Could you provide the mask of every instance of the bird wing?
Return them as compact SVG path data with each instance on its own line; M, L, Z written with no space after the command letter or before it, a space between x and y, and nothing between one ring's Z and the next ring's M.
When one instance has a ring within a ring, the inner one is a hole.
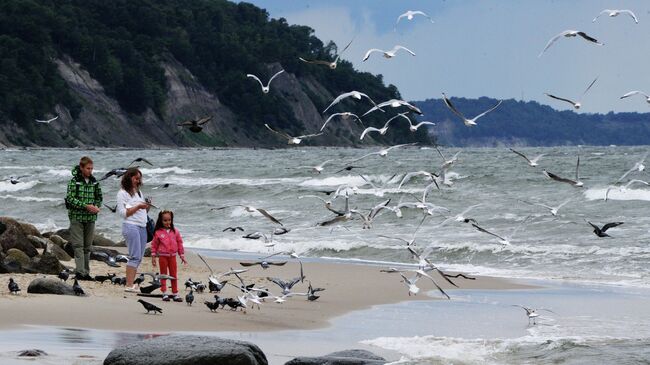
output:
M453 105L450 100L446 97L445 93L442 93L443 97L443 100L447 107L455 114L459 117L464 120L466 119L463 114L458 111Z
M509 148L510 150L511 151L516 154L522 157L527 161L528 161L529 165L531 162L531 160L522 153L515 150L511 148Z
M582 95L583 97L595 83L598 79L598 77L596 77L589 85L585 90Z
M581 32L577 32L577 34L586 40L594 43L598 45L602 45L604 44L599 42L596 39L588 35L584 32L580 31Z
M559 176L552 173L548 172L545 170L541 171L548 177L556 181L567 183L574 185L576 184L576 182L572 180L565 178L559 177Z
M261 208L256 208L256 210L269 219L273 222L282 226L284 225L281 222L271 215L265 210Z
M391 52L395 52L399 50L400 49L402 49L406 51L412 55L412 56L416 56L416 54L412 51L409 49L405 47L400 45L396 45L391 51Z
M375 52L379 52L383 53L384 51L380 49L378 49L372 48L374 49L369 49L364 56L363 60L364 62L370 57L371 53Z
M472 223L472 226L478 230L484 233L486 233L493 236L498 238L504 241L506 240L502 237L485 229L481 227L476 224Z
M609 9L605 9L601 11L592 21L593 22L595 22L598 18L604 14L609 13L610 11Z
M610 227L611 228L624 224L624 222L611 222L604 225L601 230L603 232L607 231Z
M333 219L319 223L318 225L321 226L327 226L332 225L339 222L345 221L349 220L347 219L349 218L344 215L339 215L341 216L334 217Z
M338 52L337 59L338 60L342 54L346 51L354 40L356 36L354 37L353 37L350 41L344 48L341 52Z
M398 16L397 20L394 27L396 28L401 19L408 16L408 12L407 12L405 13L404 13Z
M413 126L416 130L417 129L421 126L424 125L436 125L434 124L436 123L427 121L423 121Z
M263 262L258 261L256 262L240 262L240 266L241 265L245 267L248 267L261 264Z
M328 65L328 66L332 63L328 61L318 60L308 60L301 57L299 57L300 60L307 63L313 64L317 64Z
M578 182L579 180L579 168L580 162L580 158L578 155L576 166L575 181Z
M405 115L409 113L407 112L403 112L405 113L400 113L392 117L384 124L383 128L388 128L389 124L395 119L399 117L402 117L406 119L409 123L411 126L411 122L410 119Z
M551 94L547 93L544 94L547 95L547 96L558 100L567 102L573 105L576 103L571 100L555 96Z
M272 132L283 137L283 138L292 139L293 137L284 132L277 131L273 129L267 124L265 122L264 126Z
M634 13L630 10L620 10L620 13L629 15L635 22L636 23L638 24L638 19Z
M258 77L252 74L247 74L246 76L250 78L252 78L256 80L260 85L263 89L264 85Z
M596 230L601 230L600 227L599 227L592 223L588 221L586 221L590 226Z
M35 119L36 122L42 123L46 123L48 124L53 121L57 119L58 119L59 116L56 116L56 117L46 120L41 120Z
M310 134L298 136L295 138L302 139L313 137L319 136L323 134L322 132L318 132L320 133Z
M274 74L269 80L267 84L267 88L273 80L275 78L279 75L283 73L284 71L285 70L280 70L280 71Z
M495 106L474 117L473 120L475 121L480 118L497 108L502 102L502 100L500 100Z
M202 125L213 119L213 116L210 116L202 118L197 121L197 125Z
M410 172L405 175L402 180L398 186L398 190L412 178L412 177L420 175L424 175L430 178L433 178L432 174L428 172L424 171L417 171L415 172Z
M203 256L197 253L197 255L206 266L210 272L212 276L214 273L213 271L207 262L203 257Z
M374 127L367 127L362 133L360 137L360 140L364 140L363 139L367 133L372 132L380 132L380 129L378 129ZM354 161L350 161L350 162L354 162L358 160L352 160Z
M354 94L354 92L346 92L348 93L344 93L336 97L332 102L323 112L324 113L331 107L336 104L340 102L342 100ZM330 117L331 119L331 116Z
M421 270L419 270L418 273L418 275L427 277L441 293L442 294L449 299L450 299L450 297L435 281L432 277L425 273Z
M564 36L569 33L574 32L571 30L566 30L558 34L549 40L544 48L540 53L537 57L541 57L546 50L561 37Z
M267 262L269 265L282 266L286 264L288 262L286 261L282 262Z
M647 99L649 96L647 94L641 91L631 91L627 93L620 97L620 99L626 98L637 94L641 94L645 96Z

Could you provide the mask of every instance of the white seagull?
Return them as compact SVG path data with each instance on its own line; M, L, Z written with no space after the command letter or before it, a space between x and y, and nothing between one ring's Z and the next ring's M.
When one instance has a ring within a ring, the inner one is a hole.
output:
M407 48L403 46L399 45L395 45L391 50L387 51L373 48L374 49L369 49L364 56L363 61L365 62L370 56L373 52L378 52L382 53L384 57L388 59L393 58L396 54L397 51L401 49L409 53L413 56L416 56L416 54Z
M389 151L393 149L402 147L407 146L415 145L417 143L410 143L406 144L400 144L392 146L379 150L380 151L370 153L362 156L362 157L349 161L348 164L355 162L370 156L374 155L378 155L382 157L386 157Z
M346 98L351 97L355 99L359 100L363 97L367 98L373 105L374 106L378 105L367 95L358 91L353 90L349 92L341 94L342 95L337 96L334 100L323 112L324 113L331 107Z
M565 38L580 36L586 40L598 45L603 45L603 43L598 42L596 39L586 34L585 32L573 30L565 30L552 38L548 42L545 47L542 51L537 57L541 57L546 50L557 40L561 37L567 37Z
M630 10L624 9L620 10L616 9L605 9L600 12L598 16L597 16L591 21L594 22L601 16L605 14L609 16L610 17L615 17L619 15L620 14L624 14L628 15L634 20L637 25L638 23L638 19L634 13Z
M251 213L256 212L258 212L273 222L283 226L283 225L279 220L275 218L264 209L260 208L257 208L253 206L248 206L240 204L232 204L234 205L229 205L221 207L215 208L210 209L213 210L222 210L227 208L236 207L243 207L246 211Z
M646 94L645 92L639 91L631 91L627 93L620 97L620 99L622 99L635 95L639 94L644 96L646 98L646 102L650 104L650 95Z
M328 118L322 126L320 130L322 132L326 126L333 117L340 117L344 120L347 120L351 118L351 117L357 120L362 126L363 128L363 123L359 117L355 114L350 112L343 112L341 113L335 113L329 116Z
M530 159L522 153L515 150L511 148L509 148L512 152L522 157L528 162L529 166L534 167L538 166L538 165L537 161L546 154L540 154L531 160L532 159Z
M627 189L631 185L636 183L640 183L650 187L650 183L641 180L635 179L633 179L623 186L618 187L614 186L611 186L607 189L604 200L607 201L610 190L615 189L617 189L622 192L623 191Z
M269 93L270 89L270 84L273 80L273 79L285 71L281 70L275 74L271 77L266 85L264 85L260 79L256 76L252 74L248 74L245 76L255 79L259 83L262 88L262 92L265 94Z
M340 57L348 48L351 44L354 39L354 37L340 53L339 52L333 62L328 61L318 60L308 60L301 57L299 57L300 60L307 63L316 64L320 64L328 66L331 70L336 69L338 61L339 61Z
M36 122L41 123L48 124L55 120L57 120L59 116L58 115L55 117L47 120L43 120L35 119Z
M467 118L454 107L450 100L446 97L445 93L442 93L444 102L449 109L455 114L460 117L465 125L469 127L477 125L476 121L483 116L487 114L497 108L502 102L501 100L493 107L471 119Z
M483 228L479 226L479 225L475 223L471 223L473 227L480 231L481 232L491 235L499 239L499 243L505 246L511 245L511 241L514 237L514 236L524 224L530 217L531 216L527 216L522 222L520 222L518 226L514 229L510 235L505 237L502 237Z
M547 170L542 170L542 173L553 180L569 184L575 187L583 187L583 182L579 180L579 171L580 159L578 155L578 157L576 167L575 181L567 178L563 178L559 176L552 173L545 171Z
M395 108L403 106L420 115L423 114L421 110L415 106L403 100L392 99L385 102L383 102L375 106L362 115L362 117L376 110L382 110L382 107L386 107L389 106Z
M285 132L277 131L276 131L269 126L269 125L265 123L264 126L272 132L282 137L287 139L287 144L292 145L294 144L297 145L301 143L303 139L322 135L324 133L308 134L309 135L291 136Z
M389 124L395 119L401 116L407 118L403 115L407 113L401 113L392 117L386 122L382 128L368 127L363 131L360 137L360 140L364 140L363 139L367 133L372 132L377 132L381 135L385 135L389 127Z
M410 21L413 20L415 15L421 15L429 19L431 23L435 23L434 22L430 16L423 12L418 10L414 11L409 10L404 13L398 16L394 29L396 30L396 28L401 19L406 17L406 19Z
M615 183L619 183L620 182L624 179L631 173L635 171L637 171L641 172L645 170L645 167L644 162L648 155L647 151L639 161L634 164L634 166L621 176Z
M519 307L525 310L529 321L529 325L531 319L533 320L533 324L536 324L536 318L540 316L538 312L536 311L541 310L546 311L552 313L556 313L550 310L541 308L539 309L535 309L526 307L519 305L514 305L512 306Z
M521 200L523 202L530 205L536 205L548 209L553 216L557 216L559 209L561 208L572 200L572 198L569 198L564 201L560 204L558 206L554 207L540 203L533 203Z
M323 170L325 165L331 162L339 160L337 159L330 159L325 161L320 164L313 166L299 166L296 168L308 168L312 169L313 172L316 173L320 174Z
M548 93L544 94L554 99L566 102L572 104L572 106L576 109L580 109L581 105L581 101L580 100L576 102L573 101L568 99L559 97ZM582 95L581 98L586 94L595 83L597 81L598 77L596 77L589 85L585 90Z

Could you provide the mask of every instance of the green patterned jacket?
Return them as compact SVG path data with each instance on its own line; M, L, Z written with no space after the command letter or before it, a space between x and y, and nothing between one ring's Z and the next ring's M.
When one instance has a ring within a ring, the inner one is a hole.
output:
M87 211L85 207L90 204L101 207L103 200L101 188L98 181L91 175L87 184L78 165L72 169L72 178L68 184L65 201L70 221L74 221L83 223L96 221L97 215Z

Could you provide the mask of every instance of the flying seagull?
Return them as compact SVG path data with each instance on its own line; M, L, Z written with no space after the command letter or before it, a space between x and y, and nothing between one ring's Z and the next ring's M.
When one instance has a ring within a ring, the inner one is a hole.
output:
M401 113L392 117L385 123L383 127L379 128L371 127L366 128L361 134L360 139L361 140L370 132L377 132L381 135L385 135L388 129L391 122L395 119L401 116L406 117L403 115L407 113Z
M273 129L267 124L265 122L264 126L272 132L282 137L287 139L287 144L292 145L297 145L301 143L303 139L313 137L319 136L323 134L322 132L320 133L304 135L297 136L295 137L281 131L277 131Z
M590 42L591 42L597 45L603 45L603 43L598 42L596 39L586 34L585 32L573 30L566 30L551 38L548 42L545 47L542 51L537 57L541 57L546 50L556 41L561 37L566 37L566 38L579 36Z
M273 222L282 226L283 224L278 220L268 213L265 209L253 207L254 206L248 206L240 204L232 204L234 205L229 205L221 207L215 208L210 209L213 210L220 210L233 207L242 207L248 212L252 213L257 211L267 218Z
M614 222L608 223L602 226L602 228L601 228L594 224L588 221L587 222L593 229L594 227L593 233L595 234L599 237L612 237L606 233L605 233L608 229L624 224L624 222Z
M271 77L266 85L263 84L258 77L252 74L248 74L246 75L247 77L255 79L260 85L262 89L262 92L265 94L269 93L270 89L270 84L273 80L273 79L285 71L281 70L275 74Z
M12 185L15 185L21 182L20 179L30 176L28 175L24 175L16 177L14 176L10 176L9 181Z
M334 161L336 161L339 159L329 159L317 165L313 166L299 166L296 168L309 168L315 173L316 173L320 174L324 169L325 165Z
M572 200L572 198L569 198L564 201L560 204L558 206L554 207L540 203L533 203L521 200L523 202L530 205L535 205L540 206L549 210L552 215L555 216L557 215L560 208L561 208Z
M413 56L417 55L416 54L407 48L403 46L399 45L395 45L392 49L387 51L385 50L378 49L372 48L374 49L369 49L364 56L363 60L364 62L369 58L371 54L375 52L379 52L383 54L384 57L388 59L393 58L396 54L397 51L401 49L409 53Z
M542 173L553 180L569 184L575 187L581 187L583 186L583 182L579 180L579 171L580 159L578 156L576 167L576 171L575 180L572 180L567 178L563 178L559 176L552 173L545 171L547 170L542 170Z
M59 116L58 115L55 117L47 120L43 120L35 119L36 122L41 123L48 124L55 120L57 120Z
M349 97L359 100L363 97L367 98L375 107L377 105L369 96L364 93L357 91L354 90L349 92L341 94L342 95L337 96L334 100L323 112L324 114L330 108L334 105Z
M645 181L634 179L633 179L623 186L618 187L612 186L609 187L606 192L604 201L607 201L610 190L617 188L620 190L618 191L623 191L627 189L631 185L636 183L640 183L650 187L650 183Z
M469 127L477 125L476 121L483 116L487 114L497 108L502 102L501 99L495 106L491 108L471 119L467 118L455 108L451 102L444 93L442 93L444 102L449 109L455 114L460 117L465 125Z
M405 18L410 21L413 20L415 15L420 15L425 17L429 19L431 23L435 23L434 22L430 16L423 12L418 10L414 11L409 10L404 13L398 16L394 29L396 30L396 28L398 24L402 18Z
M619 183L624 179L631 173L635 171L637 171L641 172L645 170L645 167L644 162L647 157L648 153L646 152L639 161L634 164L634 166L621 176L615 183Z
M620 10L614 9L605 9L600 12L598 16L597 16L591 21L594 22L601 16L606 14L610 17L615 17L619 15L620 14L624 14L628 15L634 20L637 25L638 23L638 19L634 13L630 10L624 9Z
M198 119L194 119L188 120L178 124L176 125L179 126L188 127L189 130L194 133L198 133L202 131L203 127L203 125L209 121L214 117L211 116L210 116Z
M569 99L563 98L547 93L544 94L554 99L566 102L572 105L575 109L579 109L581 106L581 102L579 101L575 102ZM587 88L583 93L581 99L585 95L590 88L594 85L598 78L599 77L596 77Z
M362 115L362 117L376 110L384 110L381 108L389 106L395 108L403 106L420 115L423 114L421 110L415 106L403 100L393 99L381 103L375 106Z
M533 324L536 324L536 318L540 316L537 312L543 310L552 313L556 313L550 310L541 308L539 309L535 309L519 305L514 305L512 306L523 308L526 312L528 319L530 325L531 318L533 320Z
M326 126L333 117L341 117L343 120L347 120L353 117L355 119L363 126L363 122L361 120L357 115L350 112L343 112L341 113L335 113L329 116L328 118L322 126L320 130L322 132Z
M522 157L528 162L529 166L534 167L538 166L538 165L537 161L546 154L540 154L531 160L532 159L530 159L522 153L515 150L511 148L509 148L512 152Z
M513 231L510 235L511 236L502 237L479 226L479 225L475 223L471 223L473 227L480 231L481 232L491 235L499 239L499 243L505 246L509 245L511 244L511 240L518 231L530 217L530 215L523 220L519 223L519 224Z
M331 61L315 60L308 60L301 57L299 57L300 60L307 63L316 64L320 64L328 66L331 70L336 69L338 61L339 61L340 57L348 48L351 44L354 39L354 37L345 47L340 53L338 53L334 61L330 62Z
M359 158L349 161L348 164L355 162L370 156L374 155L378 155L385 158L390 150L402 147L407 146L415 145L417 143L408 143L406 144L400 144L392 146L379 150L380 151L370 153L363 156Z
M639 94L644 96L646 98L646 102L650 104L650 95L646 94L645 92L639 91L631 91L627 93L620 97L620 99L622 99L635 95Z

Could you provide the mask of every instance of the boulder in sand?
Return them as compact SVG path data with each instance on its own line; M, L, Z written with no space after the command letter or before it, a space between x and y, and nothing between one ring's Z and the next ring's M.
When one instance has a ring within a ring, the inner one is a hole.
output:
M366 365L376 365L385 364L387 360L366 350L356 349L346 350L331 353L327 355L316 357L298 357L284 364L286 365Z
M5 252L10 249L13 248L19 249L30 257L36 256L39 253L31 243L23 232L20 223L13 219L8 217L0 217L0 222L2 222L6 228L4 232L0 236L0 245Z
M64 268L57 257L53 254L48 252L44 252L43 254L37 257L33 258L30 268L34 271L40 273L54 275L58 275Z
M116 365L120 364L139 365L151 364L164 365L204 365L213 364L250 365L267 364L267 359L259 347L251 343L240 341L207 336L177 335L169 335L127 344L111 351L104 361L104 365Z

